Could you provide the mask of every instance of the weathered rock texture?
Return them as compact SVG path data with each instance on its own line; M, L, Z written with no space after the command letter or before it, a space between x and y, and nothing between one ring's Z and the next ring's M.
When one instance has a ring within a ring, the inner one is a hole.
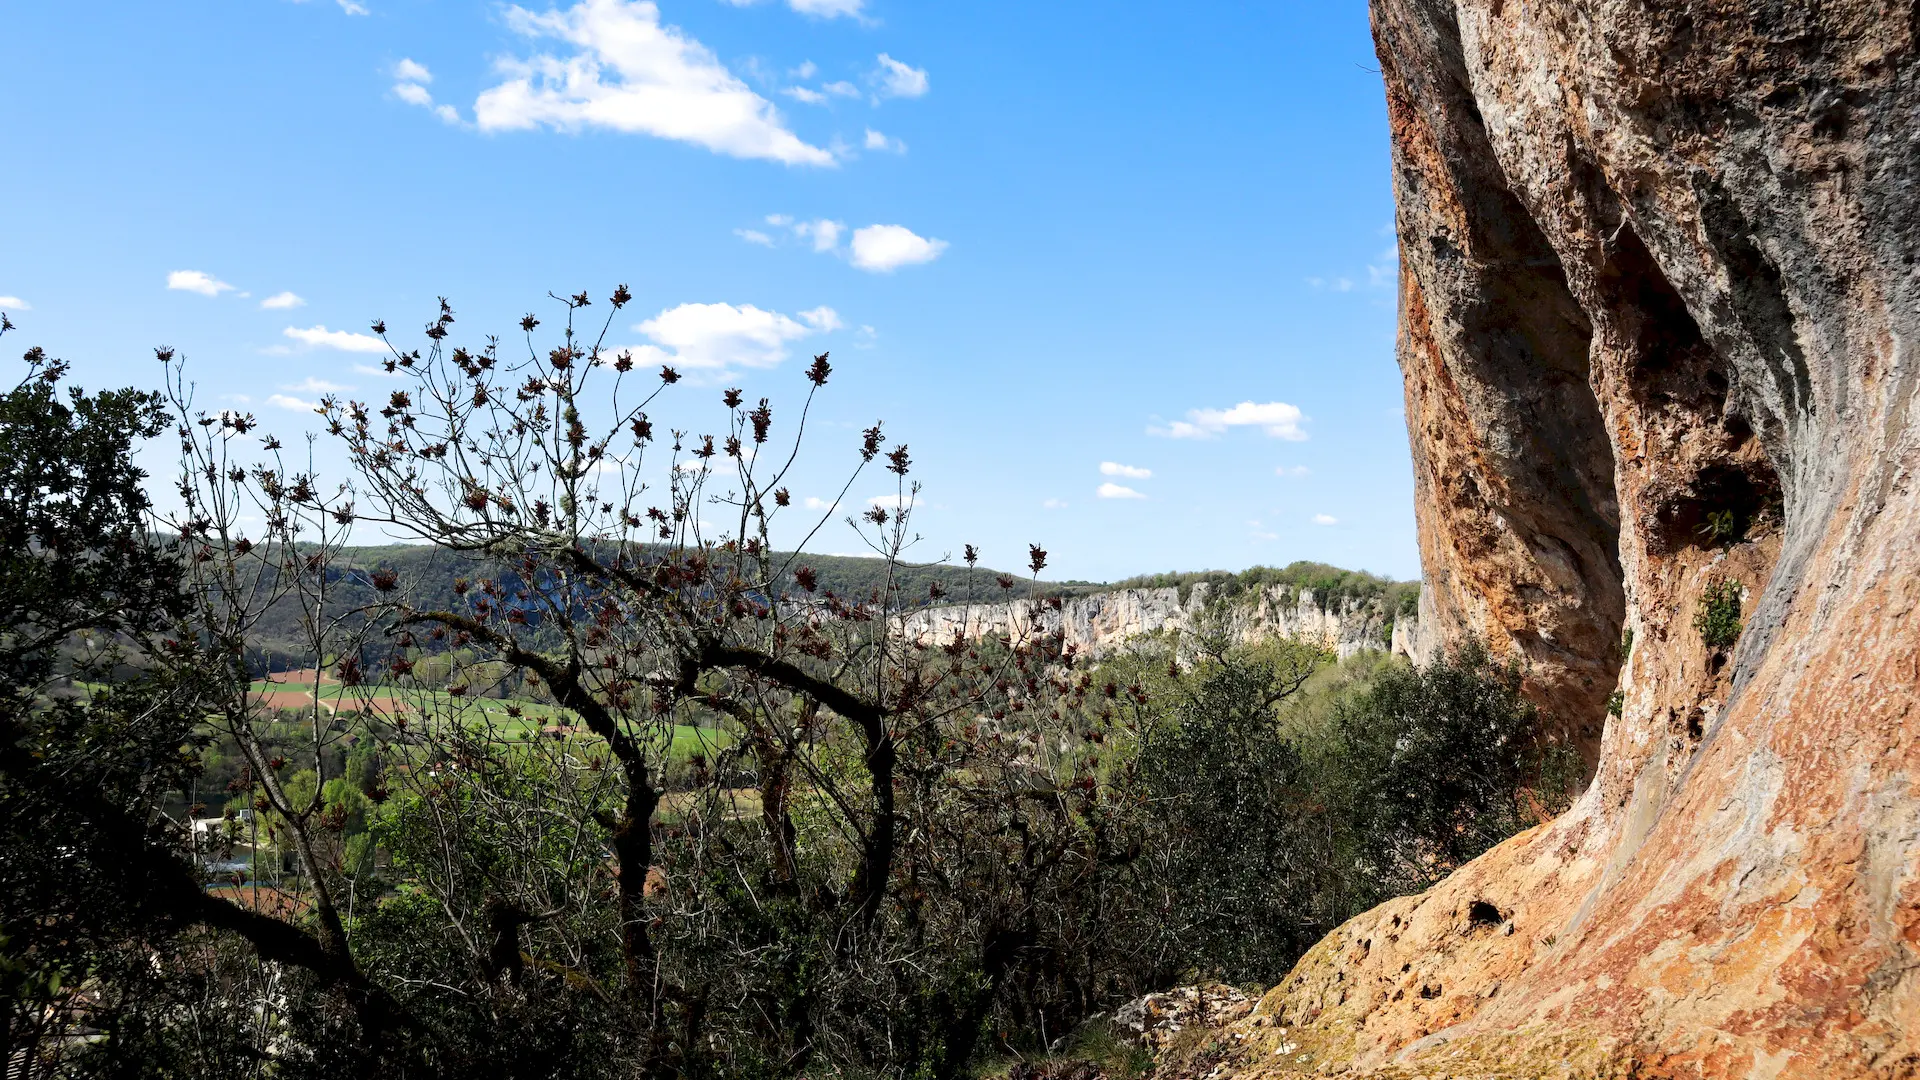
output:
M1372 0L1374 27L1388 96L1403 263L1400 348L1417 479L1428 625L1508 642L1531 661L1531 690L1598 767L1572 811L1492 851L1425 894L1384 904L1323 940L1238 1034L1253 1050L1246 1071L1415 1076L1920 1077L1920 591L1920 355L1920 79L1913 0ZM1731 650L1710 649L1692 623L1705 588L1720 578L1744 583L1744 632ZM1607 720L1604 700L1623 689L1623 715Z
M1183 599L1180 588L1123 588L1067 599L1057 608L1024 602L943 606L919 610L908 616L904 632L918 640L943 643L959 633L968 640L997 635L1018 640L1034 633L1062 633L1064 642L1085 656L1104 656L1143 636L1164 631L1190 633L1209 621L1235 641L1249 642L1279 635L1317 642L1344 659L1364 650L1388 650L1420 659L1431 647L1417 617L1397 617L1378 600L1347 598L1324 601L1311 590L1274 586L1232 597L1216 597L1210 583L1192 584Z

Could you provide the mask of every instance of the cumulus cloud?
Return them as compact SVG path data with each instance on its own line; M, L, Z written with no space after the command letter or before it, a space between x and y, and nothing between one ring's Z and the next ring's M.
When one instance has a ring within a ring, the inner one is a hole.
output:
M786 0L786 5L795 12L813 17L829 19L845 16L864 21L863 10L865 0ZM801 78L811 77L817 67L810 61L806 61L791 72ZM723 0L730 5L737 7L753 6L758 0Z
M835 310L824 306L798 313L797 318L747 305L689 303L668 309L634 327L653 342L635 349L636 358L647 364L663 364L697 370L725 371L737 368L764 369L776 366L789 357L791 344L806 337L838 330L843 325Z
M845 222L824 218L797 220L788 214L768 214L764 220L771 227L786 231L818 252L835 254L849 259L856 268L883 274L905 266L930 262L938 258L949 246L947 241L920 236L904 226L875 224L852 230L850 246L843 248L840 241L848 234ZM773 237L760 230L736 230L736 234L751 242L772 245Z
M1138 491L1131 488L1110 482L1100 484L1096 491L1097 497L1104 499L1146 499L1145 495Z
M354 387L332 383L309 376L298 384L281 386L280 390L299 393L314 393L321 394L349 392Z
M1299 427L1305 418L1297 406L1278 401L1258 404L1247 400L1227 409L1194 409L1187 413L1187 419L1147 427L1148 434L1172 438L1209 439L1217 437L1234 427L1260 427L1268 436L1290 441L1305 441L1309 436Z
M903 266L932 262L949 247L947 241L922 237L903 226L875 224L855 230L852 239L852 260L855 267L874 272L890 272Z
M357 0L337 0L338 5L344 13L350 16L365 16L370 14L369 9Z
M826 95L818 91L802 86L795 86L784 89L780 92L806 104L818 105L825 104L827 100Z
M860 18L865 0L787 0L791 9L802 14L823 18L849 17Z
M843 223L827 219L819 219L812 221L794 222L791 227L797 237L810 240L815 251L826 252L836 249L841 235L845 228Z
M32 311L32 306L25 300L15 296L0 296L0 309L6 309L16 311Z
M225 291L233 291L235 287L201 271L193 270L178 270L168 273L166 286L169 290L194 292L209 297L216 297Z
M1331 526L1338 524L1338 519L1333 516L1323 513L1318 513L1313 516L1313 524L1320 526Z
M287 410L309 412L315 411L318 407L316 403L304 400L284 394L275 393L266 399L268 404Z
M686 142L735 157L768 159L790 164L833 166L833 154L802 140L786 127L776 107L725 68L711 50L674 27L661 25L658 7L648 0L582 0L570 8L537 13L513 5L506 10L507 26L524 37L557 41L573 48L563 56L549 53L499 62L503 82L482 92L475 103L475 119L484 131L528 129L544 126L562 130L596 127Z
M871 150L899 153L905 153L907 148L905 143L897 138L892 138L872 128L866 128L865 133L864 144L866 149Z
M850 98L857 98L860 94L859 88L850 82L842 80L822 85L820 89L827 95Z
M262 300L259 307L264 310L286 310L305 306L306 302L303 298L290 291L284 291Z
M877 56L878 65L868 77L876 88L876 95L883 98L896 97L916 98L926 94L930 88L928 73L923 69L916 69L883 53Z
M1149 469L1127 465L1110 461L1104 461L1099 465L1099 470L1102 475L1141 480L1150 479L1153 474Z
M457 125L461 121L456 109L446 104L436 104L427 86L432 80L431 72L424 65L404 57L394 68L393 75L396 81L393 88L394 94L404 102L427 109L444 122Z
M815 511L826 511L832 509L835 504L831 501L811 496L803 498L802 505L804 509Z
M384 353L389 351L388 346L377 337L343 330L329 330L323 324L308 328L288 327L283 330L283 336L310 346L359 353Z

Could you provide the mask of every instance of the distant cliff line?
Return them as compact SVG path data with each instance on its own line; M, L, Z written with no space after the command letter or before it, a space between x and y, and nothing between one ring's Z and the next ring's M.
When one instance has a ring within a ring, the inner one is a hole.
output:
M1021 600L995 603L955 604L919 610L906 617L905 633L923 642L950 641L958 631L966 639L1062 632L1066 643L1084 656L1104 656L1139 638L1162 631L1193 632L1205 621L1218 618L1232 639L1244 643L1275 637L1293 637L1318 643L1345 659L1363 651L1388 651L1424 663L1433 645L1409 591L1365 596L1334 596L1323 599L1314 589L1281 584L1234 587L1206 580L1188 584L1158 587L1124 587L1060 599L1058 607Z

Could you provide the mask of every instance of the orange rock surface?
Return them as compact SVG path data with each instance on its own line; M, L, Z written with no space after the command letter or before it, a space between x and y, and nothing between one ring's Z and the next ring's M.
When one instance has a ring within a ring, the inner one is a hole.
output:
M1389 902L1329 935L1234 1033L1241 1076L1819 1078L1920 1076L1920 407L1920 8L1884 0L1372 0L1374 27L1389 102L1402 259L1400 342L1426 579L1423 612L1453 638L1475 632L1523 656L1553 731L1583 749L1593 781L1569 813L1499 846L1425 894ZM1730 647L1711 644L1696 622L1713 586L1739 597L1740 636Z

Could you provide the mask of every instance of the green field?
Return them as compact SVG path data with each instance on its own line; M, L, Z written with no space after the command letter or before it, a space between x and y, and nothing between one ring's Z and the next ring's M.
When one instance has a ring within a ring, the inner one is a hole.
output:
M598 738L585 731L573 711L554 705L515 699L455 697L442 691L349 688L333 682L321 686L320 703L334 713L356 713L370 709L389 715L399 709L439 717L455 717L476 728L484 726L502 739L523 740L553 734L542 730L551 727L580 728L576 731L558 733L564 738L590 740ZM720 729L674 724L671 737L671 757L681 761L698 752L711 756L735 741L730 732ZM268 698L276 708L300 708L311 700L312 684L259 680L250 685L250 692ZM509 708L517 709L519 716L510 715Z

